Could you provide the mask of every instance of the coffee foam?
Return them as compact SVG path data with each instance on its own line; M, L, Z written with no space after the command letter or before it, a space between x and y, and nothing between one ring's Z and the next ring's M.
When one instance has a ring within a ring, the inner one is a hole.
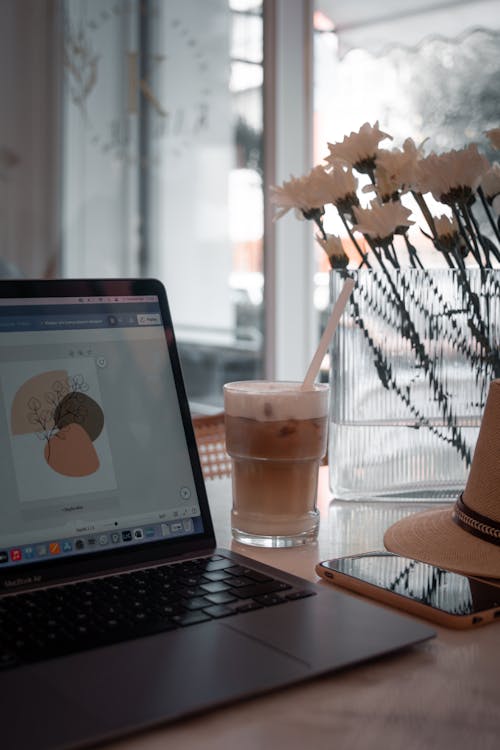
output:
M328 401L328 386L315 384L311 390L305 391L300 390L301 383L266 381L242 381L224 385L224 404L226 413L231 416L253 419L260 421L277 421L291 419L299 420L323 417L327 415Z

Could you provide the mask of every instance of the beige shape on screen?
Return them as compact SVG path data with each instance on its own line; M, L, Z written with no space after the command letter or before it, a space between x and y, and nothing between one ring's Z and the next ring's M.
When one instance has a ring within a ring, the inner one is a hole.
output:
M42 373L29 379L22 384L17 391L14 397L11 408L11 431L13 435L19 435L40 432L42 429L41 425L31 422L30 417L33 413L28 405L31 399L37 399L40 403L42 410L54 411L54 407L46 401L46 394L53 392L54 383L58 381L65 383L68 377L68 372L64 370L54 370Z
M87 476L96 472L100 465L98 456L91 439L85 429L76 423L72 423L63 428L46 443L44 451L45 458L49 466L58 473L66 476L77 477Z

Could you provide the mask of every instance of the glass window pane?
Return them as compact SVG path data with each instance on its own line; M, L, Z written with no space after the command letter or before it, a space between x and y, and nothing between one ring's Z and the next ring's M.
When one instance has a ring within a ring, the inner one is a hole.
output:
M94 0L91 4L67 0L64 4L65 84L64 91L64 244L65 272L70 275L146 275L159 277L167 287L189 396L199 409L206 403L221 407L224 381L257 377L263 372L263 268L262 131L263 39L261 2L242 2L182 0Z
M482 151L493 161L494 153L484 131L500 125L500 2L457 3L453 9L440 8L440 4L411 2L402 9L401 3L390 1L376 8L370 3L335 2L316 0L314 46L315 163L320 163L328 153L327 143L339 142L352 131L356 131L366 122L373 124L378 120L381 129L395 138L381 144L383 148L400 147L409 136L419 145L426 139L426 152L459 149L472 142L480 143ZM422 223L418 220L410 230L409 235L427 266L445 263L419 229ZM315 299L324 324L328 294L328 261L319 254ZM335 211L327 209L325 224L327 230L347 239L347 234ZM402 201L415 210L411 196L405 197Z
M263 56L262 0L60 0L6 0L0 4L0 89L9 106L0 121L1 275L99 277L148 275L160 277L167 287L190 399L221 408L223 382L234 379L261 377L263 370Z

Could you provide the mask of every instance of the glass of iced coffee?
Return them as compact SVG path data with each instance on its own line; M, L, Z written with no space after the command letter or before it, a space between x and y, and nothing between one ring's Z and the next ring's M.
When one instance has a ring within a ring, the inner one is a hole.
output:
M224 389L226 448L232 460L233 504L231 517L233 538L239 542L268 547L289 547L313 541L318 537L319 517L316 502L319 465L326 452L327 440L328 384L314 384L307 390L301 390L302 384L293 382L243 381L225 384Z

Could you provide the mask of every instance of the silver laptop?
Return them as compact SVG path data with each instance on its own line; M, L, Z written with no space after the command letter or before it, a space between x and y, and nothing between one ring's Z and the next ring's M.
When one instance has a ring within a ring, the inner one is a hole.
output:
M49 749L82 747L294 683L417 643L434 635L432 630L419 622L344 593L317 586L228 551L217 550L164 288L155 280L6 281L0 282L0 713L2 747Z

